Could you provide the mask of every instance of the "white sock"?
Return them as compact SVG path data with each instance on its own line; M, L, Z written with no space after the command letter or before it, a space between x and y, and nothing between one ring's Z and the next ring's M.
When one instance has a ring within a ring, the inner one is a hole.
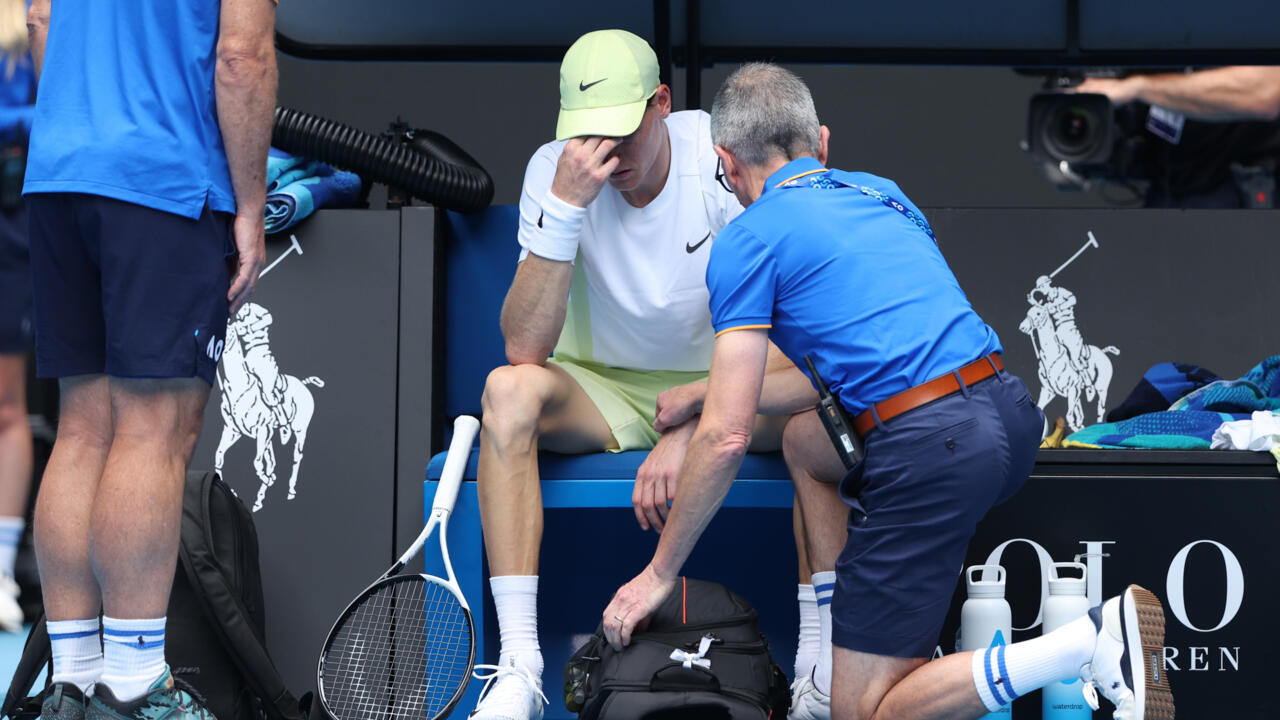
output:
M103 629L104 667L101 680L112 692L117 699L123 701L133 700L143 695L167 670L164 654L166 617L143 619L120 619L103 616Z
M821 635L819 615L816 595L812 584L799 584L797 597L799 610L799 632L793 677L798 678L811 675L815 666L821 644Z
M993 712L1020 696L1055 682L1078 678L1082 666L1090 661L1096 644L1097 630L1091 619L1087 615L1039 638L1006 646L1002 645L974 652L971 668L976 689L987 709Z
M813 674L813 684L818 691L825 695L830 695L832 666L832 630L831 601L835 589L836 575L835 571L813 573L812 580L816 598L820 633L820 644L816 663Z
M46 622L51 646L53 666L52 683L63 682L74 684L87 695L91 686L99 680L103 670L103 654L100 638L98 617L89 619Z
M544 665L537 634L537 592L538 576L524 576L510 575L489 578L495 604L500 633L500 665L508 665L514 661L527 669L537 678L541 678Z
M0 575L7 575L13 577L15 564L19 543L25 527L25 520L20 517L0 517Z

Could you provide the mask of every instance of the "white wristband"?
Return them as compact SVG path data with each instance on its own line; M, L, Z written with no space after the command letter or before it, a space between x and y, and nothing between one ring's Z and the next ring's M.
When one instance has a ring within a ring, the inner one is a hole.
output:
M527 248L532 253L547 259L557 261L573 261L577 253L580 233L586 213L585 208L580 208L565 202L548 190L541 201L539 222L530 231Z

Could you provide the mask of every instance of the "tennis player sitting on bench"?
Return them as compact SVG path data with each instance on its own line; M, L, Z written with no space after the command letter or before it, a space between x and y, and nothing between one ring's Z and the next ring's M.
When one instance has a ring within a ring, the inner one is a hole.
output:
M478 667L492 671L473 718L541 719L544 701L540 686L544 666L537 635L537 573L543 518L537 463L538 447L566 453L652 449L637 476L633 500L639 525L661 531L685 450L696 424L713 342L704 273L714 237L742 208L732 193L717 183L717 159L711 145L708 114L698 111L671 113L670 89L659 83L656 55L643 39L618 29L585 34L566 53L560 73L561 107L555 141L539 148L528 164L520 204L521 261L503 307L501 321L509 363L490 373L484 392L478 480L479 501L501 641L499 665ZM753 450L778 450L784 417L757 420ZM766 392L781 381L808 381L780 354ZM760 407L771 410L768 396Z

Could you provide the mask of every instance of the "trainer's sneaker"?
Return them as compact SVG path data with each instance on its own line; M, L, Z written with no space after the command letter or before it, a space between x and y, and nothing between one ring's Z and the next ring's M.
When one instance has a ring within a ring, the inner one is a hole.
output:
M14 579L6 573L0 571L0 630L20 634L23 630L24 615L18 600L21 589Z
M85 699L83 694L79 687L72 683L64 682L59 682L52 685L48 694L41 705L40 720L84 720L86 714Z
M104 683L98 683L88 703L86 717L90 720L155 720L160 717L166 720L215 720L214 715L204 707L190 686L174 679L167 667L164 674L152 684L148 691L138 698L128 701L119 701Z
M513 660L509 665L476 665L473 675L476 679L487 680L476 707L469 716L472 720L541 720L544 713L543 706L549 702L541 689L541 681L533 673ZM481 670L490 670L489 674L482 674Z
M1098 630L1093 659L1081 669L1085 698L1093 709L1098 709L1097 689L1116 706L1114 720L1173 720L1175 713L1174 699L1162 663L1164 636L1164 615L1162 605L1154 594L1136 585L1130 585L1124 593L1091 610L1089 614Z
M810 674L795 680L792 684L791 706L788 715L788 720L830 720L831 715L830 702L830 697L817 689Z

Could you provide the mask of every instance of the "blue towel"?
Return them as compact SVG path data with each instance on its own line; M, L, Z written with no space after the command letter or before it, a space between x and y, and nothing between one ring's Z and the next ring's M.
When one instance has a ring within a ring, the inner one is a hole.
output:
M271 147L267 165L267 192L265 218L265 229L268 234L280 232L295 225L321 207L351 207L359 202L361 183L359 176L353 173L337 171L329 165L305 158L294 156Z
M1062 442L1064 447L1188 449L1209 449L1213 433L1222 423L1249 418L1255 410L1280 410L1280 354L1266 359L1237 380L1212 382L1178 399L1168 410L1143 414L1125 420L1089 426L1071 435Z

